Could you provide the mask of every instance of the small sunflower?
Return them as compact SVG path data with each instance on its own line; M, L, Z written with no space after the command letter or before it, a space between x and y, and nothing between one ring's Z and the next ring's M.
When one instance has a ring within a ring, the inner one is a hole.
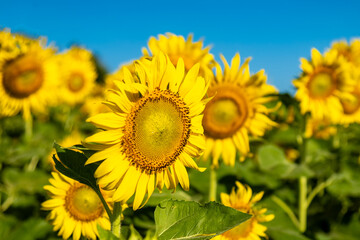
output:
M94 239L99 236L97 228L98 223L104 229L110 230L110 221L100 199L94 190L87 186L63 175L57 172L52 172L53 177L49 180L51 184L44 187L44 189L50 193L51 199L44 202L42 204L43 209L51 211L48 217L52 222L54 226L54 231L59 231L58 236L62 235L63 239L68 239L72 234L73 240L79 240L81 235L87 238ZM102 191L105 200L109 205L111 198L111 193L109 192Z
M12 116L22 111L25 119L29 118L32 111L39 112L44 112L46 106L55 101L54 94L57 84L57 67L52 57L54 53L53 48L45 48L41 40L34 40L24 41L25 37L19 37L15 36L16 45L16 49L7 51L9 53L4 55L1 49L0 54L0 115L7 116Z
M357 67L360 67L360 39L353 39L349 45L347 41L338 41L333 43L331 47L331 49L335 50L337 51L339 56L343 56L346 60L348 62L352 64Z
M311 54L312 56L310 61L303 58L300 59L301 63L302 75L297 79L293 81L294 86L298 89L294 97L300 101L300 106L302 114L310 112L313 118L318 119L329 118L332 120L339 118L342 108L340 99L349 99L349 92L352 91L354 83L350 75L350 69L348 64L343 59L338 57L338 52L335 50L330 50L323 55L313 47Z
M73 105L81 103L88 97L95 86L95 81L97 76L91 53L87 50L82 48L77 47L73 47L67 51L67 52L57 55L59 66L59 70L61 81L62 81L60 93L60 98L64 100L68 104Z
M18 55L19 49L16 45L17 44L17 40L11 33L9 29L2 29L4 30L0 30L0 54L2 57L3 58L10 58L15 55L16 57L17 53Z
M267 108L264 104L274 99L266 95L277 93L276 89L272 86L266 83L267 78L263 70L253 75L250 75L248 63L251 59L247 59L240 68L240 55L236 54L233 59L230 67L224 57L221 55L225 67L224 74L219 66L217 66L216 76L208 91L208 96L214 96L212 100L207 104L204 113L203 124L206 141L206 149L204 155L204 159L208 159L211 154L214 166L218 166L218 161L221 155L225 165L235 165L236 150L239 150L242 155L240 160L243 160L246 155L249 151L249 141L248 137L249 133L255 136L262 136L267 129L277 124L266 116L272 110Z
M329 139L329 138L337 133L337 128L333 124L328 118L322 119L316 119L310 118L307 120L305 132L304 134L306 138L315 137L313 138L322 139Z
M174 34L170 33L166 33L166 35L158 34L158 39L151 37L148 42L149 51L145 48L143 48L143 54L146 56L155 55L159 53L160 51L166 53L169 57L172 63L175 65L177 64L179 58L182 58L184 62L186 72L190 70L196 63L200 63L200 75L207 78L212 75L212 69L215 65L215 61L213 55L209 53L210 47L203 48L203 41L193 42L193 35L189 34L188 38L186 39L182 36L178 36Z
M265 232L268 228L262 225L261 226L261 222L266 222L270 221L275 218L273 214L265 215L267 208L257 209L254 205L259 201L260 201L264 193L265 192L261 192L252 197L252 190L248 185L246 187L239 182L236 182L237 190L236 192L234 187L229 195L221 192L221 202L226 206L231 207L240 211L246 213L253 215L250 219L234 228L224 233L213 238L215 240L231 240L235 239L240 240L260 240L260 237L267 237Z
M189 180L186 167L202 170L197 165L192 158L200 155L205 147L202 124L202 114L206 100L202 100L207 90L204 78L198 76L199 64L194 65L186 75L183 61L180 57L176 68L165 54L160 53L144 64L140 61L135 61L135 74L131 74L127 68L124 69L124 81L116 83L118 90L110 90L105 104L111 108L112 112L97 115L87 120L98 127L104 130L84 140L90 149L99 150L87 160L87 164L102 161L95 173L99 183L109 189L115 189L113 200L117 202L125 202L134 194L133 210L139 208L146 194L148 200L156 185L160 191L164 185L169 189L174 189L178 182L185 190L189 190Z

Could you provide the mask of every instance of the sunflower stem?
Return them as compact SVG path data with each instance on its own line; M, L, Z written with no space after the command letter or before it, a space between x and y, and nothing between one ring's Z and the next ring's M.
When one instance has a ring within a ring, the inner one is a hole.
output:
M33 119L31 113L29 116L25 118L25 138L26 142L30 142L33 134Z
M307 225L307 206L308 208L307 199L307 177L303 176L301 176L299 180L299 186L300 190L299 197L299 228L300 232L305 232Z
M98 189L94 192L96 192L100 199L108 215L110 220L113 218L113 215L107 203L104 198L99 189Z
M209 197L209 201L216 201L217 185L217 178L216 171L215 167L212 166L210 169L210 182Z
M299 222L296 216L292 210L283 200L278 197L274 195L270 197L277 205L283 209L283 210L289 217L295 226L299 229Z
M115 202L112 216L111 221L111 230L114 235L119 238L120 238L121 234L121 219L122 207L120 202Z

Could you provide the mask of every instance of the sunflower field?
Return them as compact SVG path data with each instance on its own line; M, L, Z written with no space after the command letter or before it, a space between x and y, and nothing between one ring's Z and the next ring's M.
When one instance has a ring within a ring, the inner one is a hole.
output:
M267 83L266 70L250 72L251 58L235 52L230 60L220 55L221 61L217 61L210 48L190 35L186 37L169 33L149 38L140 58L119 67L117 71L109 74L89 49L75 45L61 52L43 37L37 39L2 29L0 37L0 239L13 240L55 239L148 240L186 239L245 240L271 239L276 240L360 240L360 39L332 42L324 53L311 48L300 60L300 75L291 80L296 94L280 93L276 87Z

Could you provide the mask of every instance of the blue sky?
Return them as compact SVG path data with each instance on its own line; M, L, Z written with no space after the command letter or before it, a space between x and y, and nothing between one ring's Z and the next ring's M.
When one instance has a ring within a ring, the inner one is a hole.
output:
M146 1L142 2L100 1L65 1L5 1L1 3L0 16L0 28L8 27L14 32L21 32L33 36L47 36L50 42L54 42L62 50L74 43L82 45L93 51L100 59L110 72L115 70L120 64L141 56L141 48L146 46L149 37L169 32L186 36L190 33L194 33L195 40L203 38L206 45L212 45L212 53L219 59L218 55L222 52L229 61L237 51L243 58L251 56L250 69L255 72L263 68L266 72L270 83L274 85L282 92L295 92L290 81L299 74L299 57L309 57L311 48L315 47L322 51L329 47L334 40L345 39L349 40L354 37L360 37L360 1L290 1L198 1Z

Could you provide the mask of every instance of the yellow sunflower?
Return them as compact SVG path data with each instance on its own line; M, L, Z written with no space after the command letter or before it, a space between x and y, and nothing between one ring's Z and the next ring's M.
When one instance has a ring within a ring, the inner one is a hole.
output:
M16 46L17 40L11 33L9 29L2 29L4 30L0 30L0 59L2 55L2 58L10 58L15 55L15 56L18 54L19 50L20 49Z
M249 151L249 141L248 137L249 133L255 136L262 136L267 129L277 124L266 116L272 110L267 108L264 104L273 100L273 97L268 97L269 94L276 94L277 90L272 86L266 83L267 78L263 70L253 75L250 75L248 63L251 59L247 58L241 67L240 64L240 55L236 54L233 59L230 67L224 57L221 55L225 68L224 73L218 65L217 67L216 76L208 91L209 96L214 96L212 100L207 104L204 113L203 124L206 141L206 147L204 155L204 159L208 159L211 154L213 161L213 165L218 167L218 161L221 156L225 164L230 165L235 165L236 150L239 150L242 155L240 159L242 161Z
M302 74L299 78L294 80L293 83L297 89L295 96L300 102L300 106L302 115L309 111L314 119L319 119L328 118L332 120L339 118L342 108L340 99L349 99L349 92L352 91L354 83L350 75L350 66L343 59L338 57L338 52L335 50L331 50L325 53L324 56L317 50L314 47L311 52L311 60L309 61L301 57L301 64Z
M349 45L347 42L348 41L338 41L333 43L331 47L331 49L333 49L337 51L339 56L343 56L348 62L353 64L357 67L360 67L360 39L353 39Z
M156 185L160 191L164 185L169 189L174 189L178 182L185 190L189 190L189 181L186 167L202 170L197 165L192 158L200 155L205 147L205 142L201 122L206 100L202 100L207 90L204 78L198 76L199 64L194 65L186 75L184 61L180 58L176 68L165 54L161 53L145 64L140 61L135 61L135 75L131 74L127 68L124 69L124 81L115 82L119 89L110 91L105 104L111 108L112 112L97 115L87 120L104 130L84 140L93 150L100 150L88 159L87 164L103 160L96 171L95 176L100 184L106 186L107 189L115 189L113 200L117 202L125 202L135 193L133 208L138 210L146 194L148 200Z
M54 231L58 231L59 236L61 235L64 239L68 239L72 234L73 240L79 240L81 235L90 239L95 239L99 236L97 228L98 223L104 229L110 230L110 221L100 199L94 190L87 186L63 175L57 172L52 172L53 177L49 180L51 184L44 187L44 189L48 191L51 197L51 199L44 202L42 204L43 209L51 211L48 217L54 226ZM111 192L102 191L105 200L111 208Z
M306 127L304 135L307 138L313 137L319 139L329 139L329 138L337 133L337 128L333 124L328 118L322 119L317 119L309 118L306 123Z
M95 81L97 76L94 64L92 60L92 54L88 50L81 48L77 47L73 47L65 52L57 56L58 60L59 68L60 78L62 82L61 86L61 90L59 92L61 100L62 99L68 104L73 105L78 104L84 102L85 98L90 95L91 92L95 86Z
M32 111L39 112L44 112L46 107L55 100L54 95L57 85L57 67L52 57L54 53L53 48L45 48L40 40L32 40L27 42L15 39L16 43L16 50L7 51L9 54L4 54L0 51L0 115L7 116L12 116L22 111L25 119L29 118Z
M218 240L231 240L235 239L240 240L260 240L260 237L267 237L265 232L268 228L260 224L262 222L266 222L270 221L275 218L273 214L265 215L267 208L258 209L254 206L262 197L265 192L261 192L252 197L252 190L248 185L246 187L239 182L236 182L237 190L236 192L234 187L229 195L221 192L221 202L226 206L231 207L240 211L246 213L253 215L250 219L234 228L224 233L211 239Z
M148 42L149 51L145 48L143 48L143 54L146 56L155 55L159 53L160 51L166 53L169 57L172 63L175 65L177 64L179 58L182 58L184 62L186 72L190 70L196 63L200 63L200 75L207 78L212 75L212 69L215 65L215 61L213 55L209 53L210 47L203 48L203 41L201 40L193 43L193 35L189 34L188 38L186 39L182 36L178 36L174 34L170 33L166 33L166 35L158 34L158 39L151 37Z
M360 67L354 67L352 73L352 75L356 81L356 85L351 93L351 97L347 98L341 99L341 103L343 110L337 122L337 123L347 125L351 123L360 123Z

